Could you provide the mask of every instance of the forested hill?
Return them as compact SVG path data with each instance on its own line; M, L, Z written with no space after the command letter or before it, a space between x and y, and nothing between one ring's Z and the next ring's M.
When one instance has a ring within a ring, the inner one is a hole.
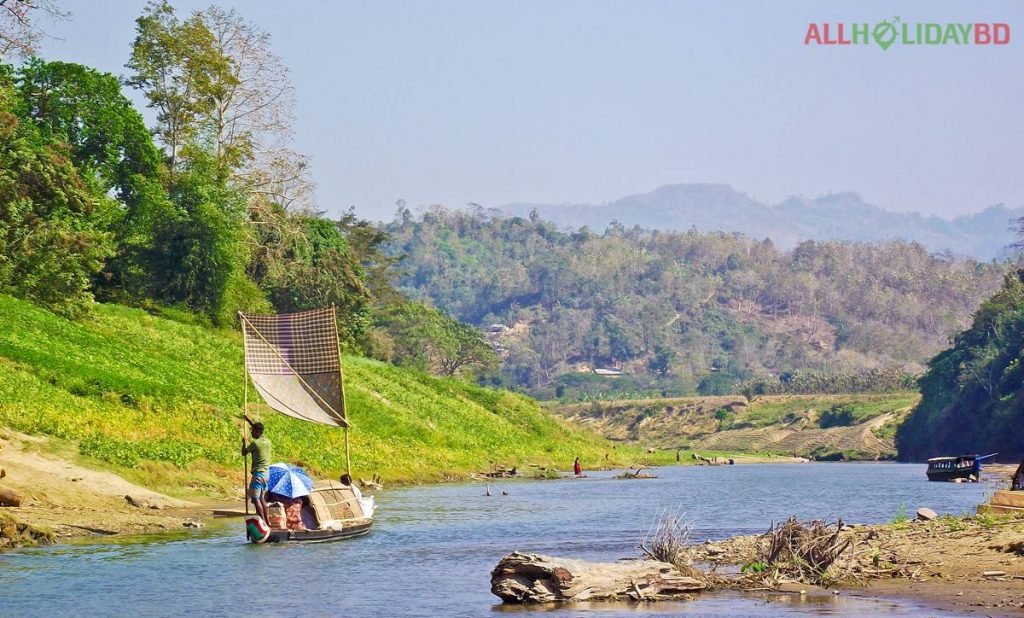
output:
M1012 220L1024 216L1024 208L990 207L978 213L948 220L933 216L925 217L917 213L899 213L887 211L866 202L856 193L836 193L814 199L792 197L779 204L770 205L759 202L727 185L715 184L676 184L663 186L648 193L632 195L604 205L572 204L565 205L513 204L501 207L501 211L510 215L526 217L534 210L544 219L563 227L577 228L585 225L600 232L614 220L628 227L636 225L650 229L685 231L695 226L700 231L738 231L754 238L771 238L779 247L792 248L803 240L879 241L900 239L919 242L932 251L947 251L984 260L1006 256L1006 247L1016 239L1010 229Z
M971 313L1001 284L1007 266L933 255L919 244L900 242L877 243L805 242L790 251L739 234L649 231L614 226L600 236L586 230L568 234L539 219L497 218L483 211L468 213L435 208L416 218L406 210L385 231L392 236L391 251L404 255L405 274L397 283L406 295L429 300L460 319L495 331L489 334L504 359L501 378L545 397L573 391L613 390L620 393L715 394L735 389L738 381L765 375L784 377L798 371L856 373L872 368L897 367L917 373L927 359L947 346L951 336L969 324Z
M1024 367L1021 363L1021 352L1024 347L1024 270L1008 274L1002 288L977 311L971 327L956 336L953 347L942 352L929 361L928 371L920 381L922 400L897 433L896 442L901 460L920 460L939 455L957 455L968 452L999 452L1001 461L1019 461L1024 455L1024 443L1021 439L1021 429L1024 418Z

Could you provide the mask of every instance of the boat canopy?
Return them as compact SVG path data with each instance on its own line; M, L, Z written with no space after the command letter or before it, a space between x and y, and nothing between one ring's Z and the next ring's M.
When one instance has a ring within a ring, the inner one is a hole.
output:
M271 408L285 415L312 422L341 427L348 427L345 409L335 310L330 307L290 314L268 315L240 313L245 349L245 367L257 390Z
M974 454L958 456L946 456L929 458L926 463L933 464L954 461L972 461L976 460L980 461L991 458L999 454L997 453L992 453L987 455L980 455Z

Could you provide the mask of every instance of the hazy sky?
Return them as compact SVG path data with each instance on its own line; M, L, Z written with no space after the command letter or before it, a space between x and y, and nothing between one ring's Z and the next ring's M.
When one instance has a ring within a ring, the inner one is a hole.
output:
M511 202L603 202L677 182L723 182L770 203L794 194L812 195L853 189L882 208L946 216L974 212L996 203L1024 207L1024 2L845 2L521 1L309 2L225 1L272 34L274 48L290 66L297 91L297 147L312 157L320 207L335 215L352 204L363 217L390 219L399 198L413 207L438 203L456 207L471 201L492 207ZM891 46L814 47L802 44L809 21L876 22L898 16L905 22L1008 22L1013 29L1011 45L997 47ZM45 58L74 60L122 75L143 1L65 2L74 17L48 30L58 38L43 45ZM174 1L182 14L210 2Z

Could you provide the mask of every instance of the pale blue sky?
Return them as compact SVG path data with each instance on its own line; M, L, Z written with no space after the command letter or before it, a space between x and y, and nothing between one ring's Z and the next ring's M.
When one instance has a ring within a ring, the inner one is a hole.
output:
M390 219L399 198L413 207L438 203L457 207L471 201L492 207L511 202L603 202L675 182L722 182L771 203L793 194L813 195L853 189L882 208L946 216L974 212L996 203L1024 207L1024 2L830 2L536 1L296 2L254 0L219 2L239 10L273 35L273 46L290 67L297 92L297 147L312 156L319 206L334 215L353 204L363 217ZM805 47L802 42L809 21L875 22L898 15L906 22L1007 21L1013 29L1014 42L1003 47ZM112 0L104 2L64 2L74 17L48 30L61 39L46 42L43 56L86 63L121 75L144 1ZM210 3L182 0L173 3L182 14Z

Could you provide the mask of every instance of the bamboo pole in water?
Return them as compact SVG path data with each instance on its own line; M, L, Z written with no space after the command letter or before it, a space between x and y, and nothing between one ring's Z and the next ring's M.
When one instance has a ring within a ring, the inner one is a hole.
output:
M244 447L246 439L245 432L248 419L247 415L248 377L246 366L247 352L247 344L243 335L243 361L242 365L243 371L243 418L241 424L242 442ZM243 453L243 499L245 506L246 519L249 515L248 476L248 457ZM240 320L245 320L241 312L239 312Z

